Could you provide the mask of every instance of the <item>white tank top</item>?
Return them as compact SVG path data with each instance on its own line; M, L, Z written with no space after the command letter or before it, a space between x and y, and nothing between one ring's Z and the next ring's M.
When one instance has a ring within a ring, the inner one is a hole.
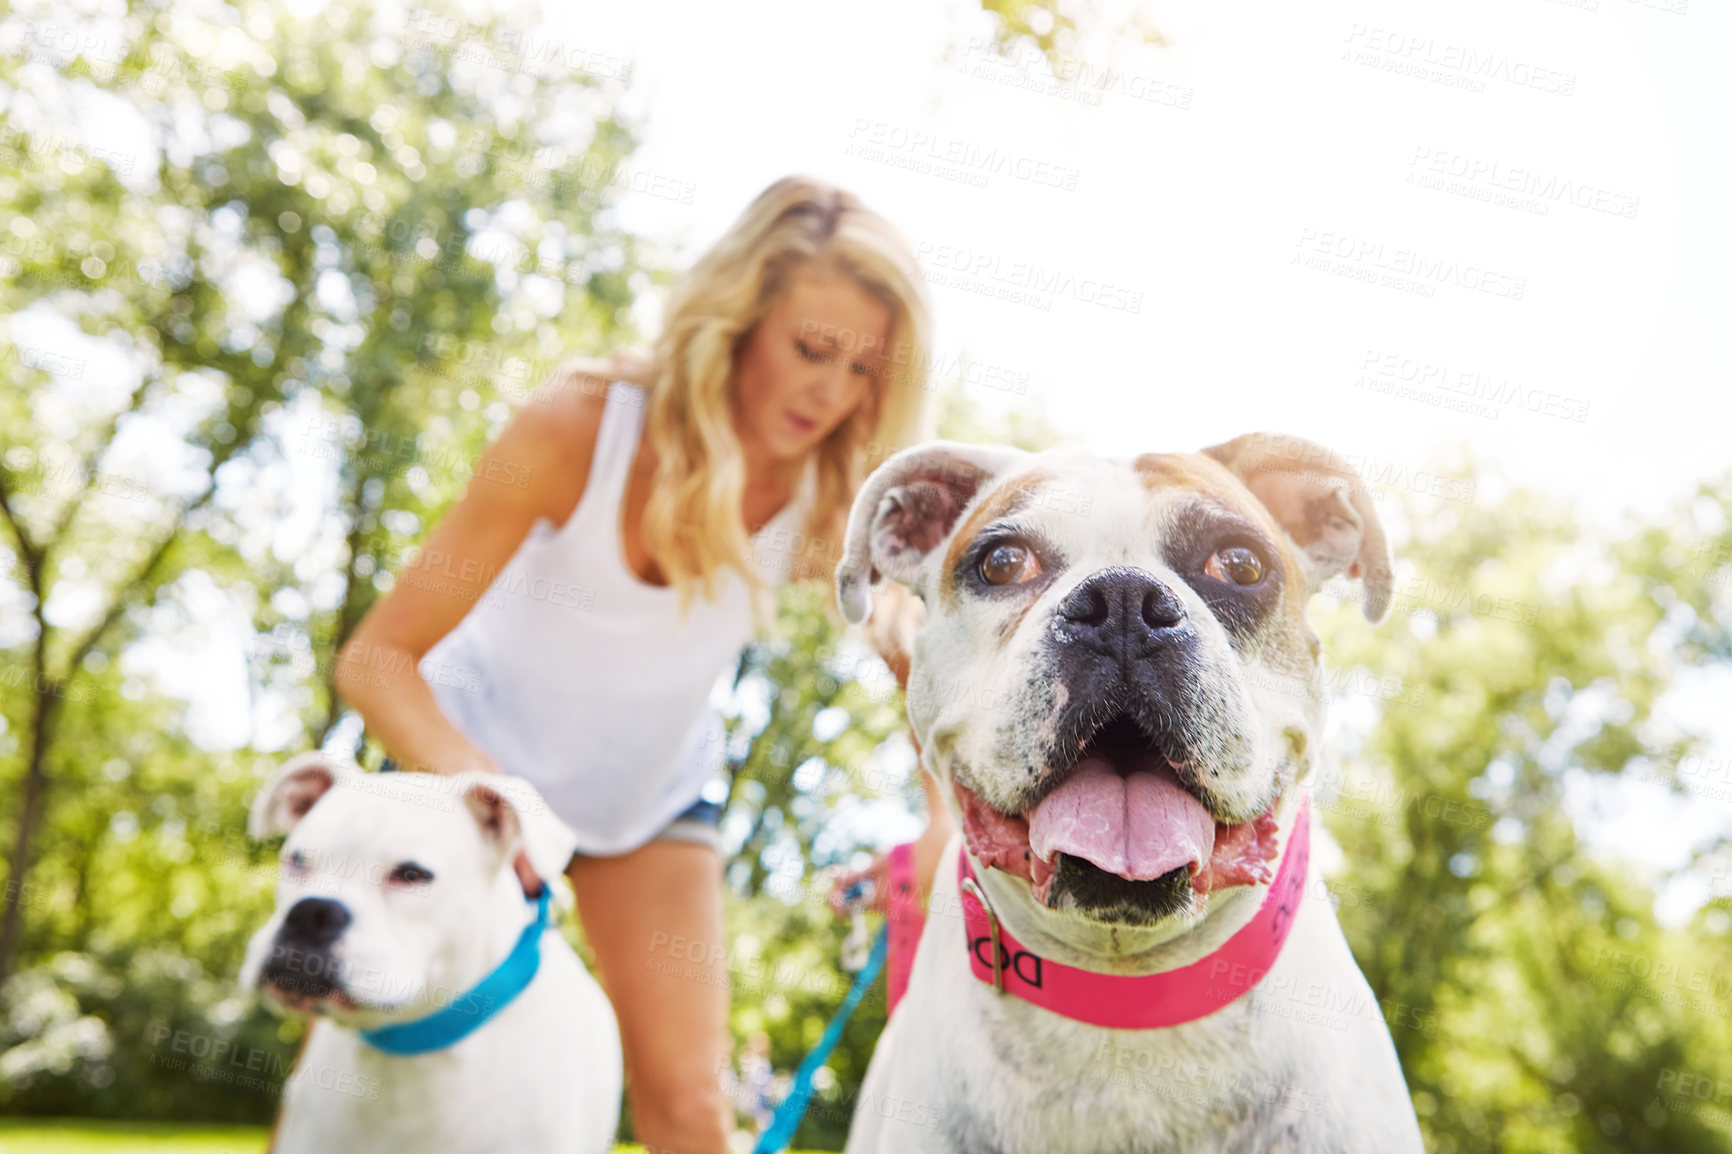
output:
M577 835L579 852L595 856L624 853L642 844L694 802L722 764L723 729L708 697L752 633L749 589L731 567L717 575L715 602L696 595L683 622L675 589L646 584L629 571L619 531L624 490L639 443L647 396L639 387L616 381L610 386L582 499L561 527L542 516L475 606L423 656L419 669L448 718L505 772L526 777ZM772 586L784 583L816 478L810 462L796 496L752 540L752 561Z

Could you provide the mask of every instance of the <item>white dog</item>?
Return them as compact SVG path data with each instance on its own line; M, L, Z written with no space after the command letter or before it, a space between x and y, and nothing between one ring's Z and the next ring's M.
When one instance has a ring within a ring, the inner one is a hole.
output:
M1201 452L1113 460L938 442L897 453L869 478L852 510L837 580L844 614L858 622L870 612L869 585L883 576L905 584L925 602L925 624L913 638L906 706L927 768L937 775L962 829L942 860L906 995L878 1044L856 1107L848 1154L1419 1153L1422 1141L1382 1011L1351 956L1319 878L1310 870L1308 788L1322 739L1325 699L1318 642L1304 616L1309 596L1333 575L1362 579L1365 616L1382 619L1393 588L1388 546L1367 492L1339 456L1296 438L1254 434Z
M543 879L560 876L576 843L527 782L499 775L365 774L320 752L289 760L260 792L250 811L249 831L255 838L284 833L276 911L250 942L241 981L281 1012L319 1014L287 1087L274 1147L275 1154L328 1154L350 1151L452 1154L607 1151L616 1131L623 1075L617 1023L607 998L559 932L546 930L548 883L542 901L526 901L511 862L521 847Z

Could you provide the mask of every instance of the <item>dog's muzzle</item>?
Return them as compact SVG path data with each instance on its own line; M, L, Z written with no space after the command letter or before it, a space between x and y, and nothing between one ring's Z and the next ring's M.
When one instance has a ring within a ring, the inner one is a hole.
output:
M1233 813L1204 783L1221 780L1223 767L1250 767L1250 744L1235 719L1241 712L1237 680L1225 674L1174 589L1147 570L1118 566L1093 572L1061 598L1050 623L1050 675L1067 689L1043 753L1044 771L1003 809L994 810L968 788L956 783L970 845L983 864L1027 877L1038 901L1103 922L1143 926L1198 909L1211 889L1266 882L1274 849L1273 800L1249 813Z
M303 898L286 913L260 974L259 985L275 987L290 1004L303 1004L330 997L342 991L340 967L333 948L353 920L349 909L341 902L325 898Z

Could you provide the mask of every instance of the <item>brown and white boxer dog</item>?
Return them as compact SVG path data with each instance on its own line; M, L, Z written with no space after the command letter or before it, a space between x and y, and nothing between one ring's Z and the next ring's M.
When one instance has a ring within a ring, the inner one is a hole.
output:
M1389 548L1367 492L1339 456L1301 439L1257 433L1195 453L1155 454L1120 461L935 441L894 455L869 478L853 507L837 579L843 614L858 623L871 613L870 585L884 577L909 587L924 604L925 620L913 638L906 707L926 766L942 784L962 828L942 859L906 997L880 1040L855 1109L848 1154L1133 1154L1163 1152L1418 1153L1422 1142L1387 1026L1311 866L1308 791L1322 739L1326 692L1306 602L1333 575L1360 580L1366 618L1386 616L1393 586Z

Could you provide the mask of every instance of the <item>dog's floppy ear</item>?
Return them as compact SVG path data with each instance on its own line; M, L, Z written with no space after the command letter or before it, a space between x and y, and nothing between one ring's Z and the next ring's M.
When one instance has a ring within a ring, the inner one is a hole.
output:
M479 825L484 838L500 852L502 864L510 862L519 848L523 850L538 875L548 882L561 876L578 847L576 835L550 808L532 784L523 778L488 771L471 771L458 776L454 786Z
M1387 539L1366 486L1349 463L1331 450L1296 436L1254 432L1202 451L1227 467L1259 499L1292 540L1306 569L1307 584L1314 592L1326 579L1341 573L1362 581L1362 606L1365 617L1375 623L1387 616L1393 589L1392 557Z
M248 832L252 838L261 839L290 832L321 797L349 773L358 772L352 765L320 750L313 750L296 756L283 764L258 793L249 809Z
M869 586L885 576L908 585L913 580L921 563L949 537L966 506L991 479L1029 456L1021 449L935 440L903 450L891 456L869 476L856 497L849 516L842 557L836 571L838 602L847 621L862 623L871 613Z

